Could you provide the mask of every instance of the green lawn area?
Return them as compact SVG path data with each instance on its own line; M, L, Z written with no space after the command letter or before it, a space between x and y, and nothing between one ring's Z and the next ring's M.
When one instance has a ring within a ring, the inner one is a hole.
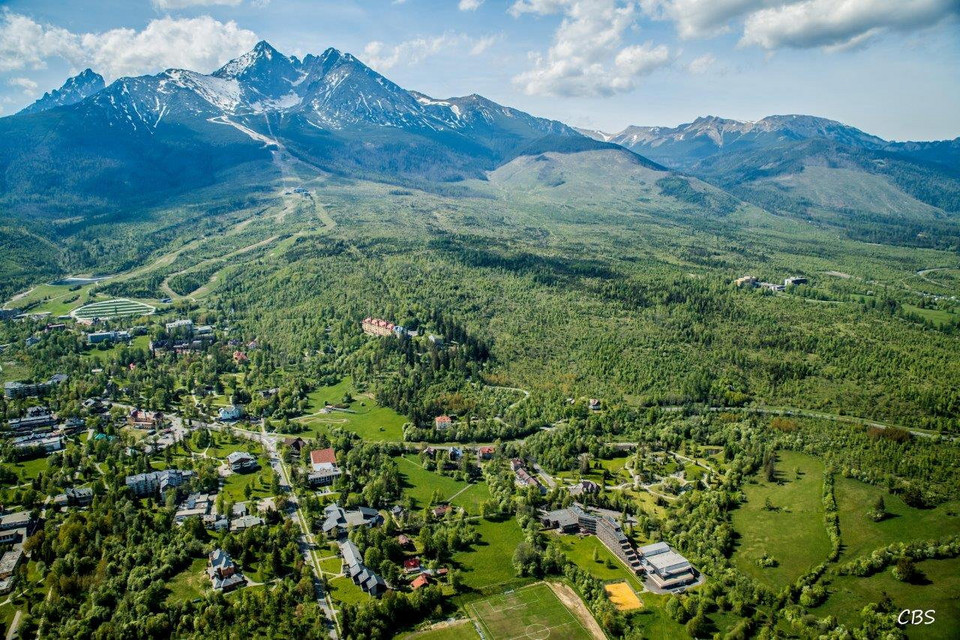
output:
M30 378L30 369L26 366L11 360L9 360L0 364L0 381L4 382L11 381L21 381Z
M229 500L235 503L245 501L244 488L249 485L253 488L250 500L258 500L272 496L270 487L274 473L265 457L259 457L261 468L258 472L243 474L233 473L225 479L222 491L225 495L225 500Z
M50 466L50 455L14 463L7 463L2 466L12 471L23 479L30 480L37 478L41 472L45 472L49 470Z
M514 518L510 518L501 522L493 522L482 519L475 523L481 535L481 541L470 550L455 554L454 561L463 572L464 585L476 590L482 590L517 580L512 563L513 555L517 546L523 539L522 531Z
M413 633L400 636L403 640L480 640L480 637L475 628L472 620L458 621L450 626Z
M201 557L193 560L189 566L168 581L167 586L170 593L167 598L167 602L184 602L203 597L204 593L210 589L210 581L205 571L207 566L207 558Z
M671 640L688 637L684 626L670 618L664 610L669 596L654 594L650 592L637 593L644 607L631 614L630 619L632 624L642 629L642 637L652 640Z
M329 591L331 598L341 603L354 604L363 603L369 601L370 597L357 585L349 578L344 576L329 580Z
M336 557L320 560L320 567L323 572L335 575L341 573L343 563L341 558Z
M239 451L245 451L258 456L261 452L261 447L256 443L246 438L236 437L227 433L211 431L211 444L206 450L207 455L214 458L224 459L230 454ZM196 432L192 436L191 448L198 453L204 451L204 448L199 446L196 442Z
M738 547L733 556L733 562L744 573L777 588L792 582L806 571L826 559L830 551L830 541L825 527L822 500L823 464L814 457L794 452L784 451L779 454L776 467L781 484L767 482L764 478L756 477L743 487L748 502L732 513L732 524L740 537ZM756 563L765 553L780 563L776 567L760 568ZM769 511L764 506L767 498L778 511ZM801 469L800 479L796 477L795 468Z
M129 343L114 343L108 348L104 349L94 348L88 351L84 352L83 357L92 359L96 358L105 363L116 357L123 348L145 350L149 348L150 339L149 335L135 336Z
M29 313L37 313L48 312L53 316L65 315L73 309L86 301L90 290L95 285L86 285L72 292L69 285L61 285L43 284L35 287L30 292L15 303L15 307L24 308L36 301L40 301L37 305L29 309Z
M944 504L932 509L916 509L908 506L897 496L889 493L883 489L853 479L837 478L835 487L840 519L840 528L843 545L841 561L846 561L897 541L926 540L960 533L960 504L956 501ZM883 497L889 517L876 523L867 516L879 496Z
M483 502L490 500L492 496L486 483L482 481L477 483L470 485L452 500L451 504L462 508L469 514L478 516L481 512L481 506Z
M547 585L541 583L474 602L469 607L471 614L481 625L488 640L511 640L518 637L547 638L554 640L591 640L592 636L577 618L560 600Z
M557 540L561 548L570 560L596 578L605 582L622 581L627 581L638 593L643 591L643 585L633 573L625 568L623 564L608 550L596 536L556 535ZM594 561L594 554L595 550L599 558L599 562Z
M399 469L403 476L403 487L404 495L412 497L416 502L416 508L421 509L429 505L434 492L439 489L445 502L460 491L467 489L457 497L456 504L465 508L469 513L479 514L479 503L490 498L489 491L485 485L469 488L467 483L424 469L417 456L409 454L405 456L395 458Z
M915 314L937 325L943 325L953 321L957 315L947 310L935 309L927 309L908 304L902 304L902 307L905 312Z
M297 419L311 429L311 434L301 434L304 438L313 437L332 427L341 428L359 435L366 441L402 441L402 426L407 420L392 409L379 406L371 397L358 395L348 376L335 385L319 388L308 394L310 406L308 415ZM326 403L340 404L348 391L353 395L354 401L348 405L349 411L332 411L328 413L319 413Z
M828 590L832 593L825 603L812 611L818 618L834 614L840 622L852 626L860 623L860 612L867 603L879 601L886 592L893 601L895 610L910 609L936 610L936 622L930 625L908 626L904 631L911 640L946 640L960 637L960 574L960 558L944 560L929 560L918 562L916 566L926 578L926 584L907 584L899 582L893 577L889 568L870 577L839 576L828 580Z
M685 478L688 481L699 485L701 479L708 471L704 468L695 464L687 464L684 466Z

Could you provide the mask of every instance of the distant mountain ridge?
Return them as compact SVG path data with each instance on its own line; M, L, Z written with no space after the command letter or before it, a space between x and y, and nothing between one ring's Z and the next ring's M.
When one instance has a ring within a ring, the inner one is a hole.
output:
M631 126L616 134L585 130L579 132L599 140L615 143L673 169L689 173L771 211L818 223L842 226L858 239L942 247L960 246L957 222L960 217L960 139L924 142L891 142L831 119L804 115L777 115L750 122L708 116L674 127L649 127Z
M76 76L70 78L59 88L46 93L38 100L21 110L18 114L24 114L37 113L61 106L66 106L74 104L105 88L105 82L102 76L88 68Z
M80 206L107 207L112 202L145 202L216 182L219 176L247 163L257 164L251 176L270 171L271 152L282 147L301 160L332 173L392 181L439 184L477 177L524 153L605 149L622 154L620 146L595 141L557 121L536 117L475 95L439 100L400 87L353 56L330 48L319 55L285 56L263 40L250 51L209 74L173 68L155 75L121 78L98 90L90 71L67 83L54 98L34 104L29 113L0 119L0 202L16 202L37 214L57 215Z

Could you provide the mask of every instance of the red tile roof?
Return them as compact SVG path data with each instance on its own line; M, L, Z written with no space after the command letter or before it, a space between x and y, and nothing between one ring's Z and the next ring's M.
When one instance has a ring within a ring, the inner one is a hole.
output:
M312 464L330 463L335 465L336 461L336 455L333 448L327 448L325 449L311 451L310 455Z
M403 565L405 570L419 569L420 565L420 558L411 558L404 560Z
M421 574L415 579L411 583L411 589L417 590L429 584L429 579L425 574Z

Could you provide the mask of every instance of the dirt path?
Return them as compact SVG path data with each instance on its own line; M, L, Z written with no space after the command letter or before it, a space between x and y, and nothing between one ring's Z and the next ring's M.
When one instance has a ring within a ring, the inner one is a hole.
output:
M472 620L468 619L461 619L459 620L448 620L436 623L422 630L415 633L407 637L411 640L434 631L445 629L449 629L463 626L468 624L472 624Z
M574 614L591 636L597 640L606 640L606 635L592 614L578 595L568 586L561 583L551 582L547 582L548 585L565 606Z

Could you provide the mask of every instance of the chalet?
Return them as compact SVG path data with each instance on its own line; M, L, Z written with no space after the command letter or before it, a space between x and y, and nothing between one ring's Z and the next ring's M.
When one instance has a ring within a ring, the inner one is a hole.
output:
M227 592L240 587L246 584L246 580L228 553L221 549L216 549L208 555L208 564L207 573L211 581L212 588L218 591Z
M491 446L483 446L478 448L478 456L483 460L490 460L493 456L495 452L495 447Z
M451 447L448 451L448 456L451 461L458 461L463 455L463 450L458 447Z
M256 458L248 452L244 451L231 452L227 457L227 463L230 467L231 471L235 473L245 473L257 470L260 466Z
M526 469L522 460L518 458L515 458L510 461L511 468L515 475L516 484L523 487L537 487L542 491L544 491L543 487L537 479L530 475Z
M249 359L246 353L242 351L236 350L233 354L233 359L237 364L243 363L248 361Z
M429 577L425 574L422 573L416 577L410 584L411 589L415 591L429 585Z
M439 518L444 517L447 513L451 511L452 507L448 504L443 504L437 506L433 508L431 512L434 517Z
M368 527L377 526L383 523L383 518L377 510L367 507L360 506L352 510L345 510L336 503L332 503L323 509L325 518L321 526L323 533L327 535L339 535L357 527Z
M435 428L438 430L445 430L451 428L452 424L452 420L450 416L446 415L440 415L435 418Z
M386 583L380 576L364 565L359 550L351 540L345 540L339 543L340 550L343 561L343 573L349 577L364 591L374 597L380 597L387 589Z
M403 569L405 573L417 573L421 572L421 563L418 557L408 558L403 561Z
M296 453L299 454L307 444L302 438L298 437L288 437L283 439L283 444L290 449Z
M392 517L398 521L405 515L405 509L400 505L395 505L390 508L389 512Z
M414 544L412 540L408 536L404 534L400 534L397 538L397 542L402 549L409 550L414 548Z

